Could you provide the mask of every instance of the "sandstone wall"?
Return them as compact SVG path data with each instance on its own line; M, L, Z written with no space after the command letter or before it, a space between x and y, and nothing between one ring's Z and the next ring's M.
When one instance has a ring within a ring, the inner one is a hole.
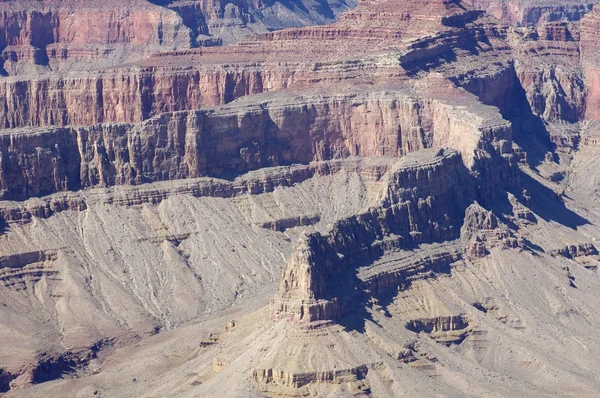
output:
M218 68L214 70L174 70L167 68L159 70L147 69L118 70L85 76L52 77L32 80L21 80L12 78L0 80L0 126L7 128L30 126L43 126L90 125L105 122L139 122L163 112L169 112L223 104L245 95L286 88L296 80L296 72L266 68L262 70L253 69L247 70Z
M428 147L451 146L461 151L467 165L485 172L480 160L501 154L502 142L511 142L510 124L497 118L486 119L487 114L479 115L455 108L443 101L419 98L407 92L382 94L351 94L328 97L283 97L265 101L238 101L226 106L206 110L166 113L139 124L107 124L76 128L60 128L10 131L0 136L1 167L0 184L4 199L19 199L98 185L107 186L239 173L263 167L358 156L399 156ZM492 159L492 166L504 167L502 159ZM503 178L501 172L494 172L495 178Z
M600 6L596 6L592 13L588 14L582 21L581 26L581 57L587 91L586 94L586 118L593 120L600 120L600 40L598 36L600 33Z

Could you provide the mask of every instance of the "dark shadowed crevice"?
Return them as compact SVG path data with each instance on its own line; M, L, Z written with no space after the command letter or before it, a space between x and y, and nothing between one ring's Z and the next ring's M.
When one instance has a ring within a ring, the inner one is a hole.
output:
M16 378L16 376L8 372L1 368L0 369L0 394L8 392L10 389L10 382Z

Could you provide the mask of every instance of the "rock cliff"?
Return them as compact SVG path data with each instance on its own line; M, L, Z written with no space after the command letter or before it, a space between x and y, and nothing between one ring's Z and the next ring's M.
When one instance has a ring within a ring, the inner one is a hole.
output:
M22 75L30 73L43 73L48 70L97 69L100 64L106 66L138 60L158 51L227 44L269 30L330 22L340 13L354 6L354 2L341 2L335 1L322 3L307 1L296 4L270 4L259 1L226 2L189 0L167 1L135 0L105 2L101 4L88 0L65 2L50 0L41 2L29 0L21 1L8 0L0 2L0 53L5 65L0 71L12 75Z
M264 2L260 1L130 0L120 2L0 0L0 49L4 63L0 85L0 333L0 372L0 391L17 396L428 396L435 394L462 396L518 396L591 395L599 390L597 332L600 306L598 268L597 162L597 8L591 2L499 1L390 0Z
M530 25L534 25L563 20L575 21L580 19L591 10L596 1L575 1L566 3L558 1L548 0L475 0L473 3L474 7L485 10L500 20L509 24Z
M460 231L456 228L464 214L464 204L475 198L475 186L463 164L459 153L433 149L407 156L397 163L386 181L379 207L372 208L368 212L337 222L327 234L315 233L301 238L294 249L284 272L279 291L271 303L271 314L275 319L288 318L305 327L312 328L325 325L351 312L356 306L355 300L362 300L360 288L353 279L358 264L367 263L391 250L413 247L418 244L457 239ZM397 286L407 282L414 273L444 271L444 258L441 266L431 265L405 270L400 281L388 282L383 278L373 275L365 283L373 289L372 293L386 285ZM385 276L394 278L394 274L387 270Z
M483 174L490 172L481 163L486 156L511 156L511 126L492 109L477 104L472 96L448 86L441 91L433 90L433 99L410 89L371 95L351 93L334 96L276 96L260 101L258 96L223 107L201 111L166 113L139 124L109 124L80 128L26 129L18 134L12 131L1 136L2 155L0 185L5 199L18 199L95 186L108 186L240 173L256 168L334 159L352 156L400 156L423 148L451 146L460 150L468 166L478 167ZM454 100L473 105L473 110L468 112L458 109L449 103L450 93ZM497 177L506 180L513 178L508 175Z
M586 117L593 120L600 120L600 94L598 89L600 76L599 63L599 43L597 37L600 26L600 7L596 6L593 11L583 19L581 29L581 55L587 91L586 96Z

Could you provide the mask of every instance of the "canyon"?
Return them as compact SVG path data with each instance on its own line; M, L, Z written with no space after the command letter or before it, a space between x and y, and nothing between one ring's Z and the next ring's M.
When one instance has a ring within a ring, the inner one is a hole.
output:
M130 0L99 3L86 0L0 0L0 341L0 395L11 397L223 397L594 396L600 389L598 373L600 311L599 246L600 2L593 0L448 0L268 1Z

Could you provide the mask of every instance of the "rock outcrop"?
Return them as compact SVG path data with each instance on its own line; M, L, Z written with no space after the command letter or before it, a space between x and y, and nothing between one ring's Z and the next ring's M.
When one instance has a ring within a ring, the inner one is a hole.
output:
M185 0L169 1L133 0L105 2L101 4L88 0L69 2L50 0L39 2L31 0L8 0L0 2L0 59L5 61L0 71L13 75L44 72L48 70L90 69L90 62L95 62L94 69L101 65L107 66L118 63L135 61L159 51L188 49L193 47L229 44L247 37L271 30L330 22L340 13L354 6L354 2L343 2L335 1L320 3L309 1L298 2L296 9L289 9L284 6L256 1L226 2Z
M225 107L202 111L167 113L137 125L109 124L82 128L63 128L24 130L19 134L12 132L0 136L2 152L0 179L4 199L18 199L95 186L108 186L238 173L263 167L336 159L351 156L399 156L427 147L451 146L460 150L467 165L505 183L514 178L514 163L511 167L511 128L493 109L474 104L474 98L457 90L451 90L457 100L473 104L473 112L455 111L448 101L448 92L428 98L409 90L373 95L351 93L328 97L302 96L278 96L262 101L240 101ZM490 156L499 158L490 163L485 160ZM500 168L498 172L491 172L495 164Z
M600 52L600 43L598 39L598 32L600 32L600 6L596 6L582 21L581 26L581 55L587 91L586 94L586 118L593 120L600 120L600 90L597 88L600 87L600 60L599 56Z
M464 213L463 205L475 196L475 187L462 163L459 153L434 150L416 152L400 161L390 176L379 207L373 208L369 212L337 222L327 234L314 233L301 238L288 262L278 293L271 303L271 314L274 319L289 319L302 326L310 328L326 325L346 314L364 292L355 279L356 267L363 262L368 262L390 250L412 247L424 243L457 239L459 235L459 225ZM401 286L409 281L413 274L448 271L448 264L459 259L458 255L450 255L439 262L442 266L435 265L438 260L418 266L408 267L396 275L388 270L385 274L392 282L388 283L383 279L372 276L366 281L365 286L383 290L385 286ZM397 281L399 275L405 281Z
M491 211L487 211L477 204L473 204L466 209L464 222L461 231L461 238L464 243L466 256L471 259L483 258L490 254L491 250L497 248L501 250L510 249L525 249L526 243L523 238L518 236L505 225L501 223L495 215Z
M573 21L580 20L585 14L591 10L596 1L592 0L588 1L575 1L567 3L551 0L475 0L473 3L474 7L485 10L500 20L508 24L529 25L536 25L544 23L565 20Z
M263 2L259 1L131 0L109 3L0 0L0 49L3 63L0 91L0 340L13 343L0 345L0 391L76 396L221 396L226 386L230 396L427 396L442 391L454 395L485 395L492 388L500 396L584 395L598 391L597 357L598 282L594 275L600 262L592 237L599 235L593 194L597 180L570 172L594 167L598 128L594 122L598 8L589 2L493 1L391 0Z

